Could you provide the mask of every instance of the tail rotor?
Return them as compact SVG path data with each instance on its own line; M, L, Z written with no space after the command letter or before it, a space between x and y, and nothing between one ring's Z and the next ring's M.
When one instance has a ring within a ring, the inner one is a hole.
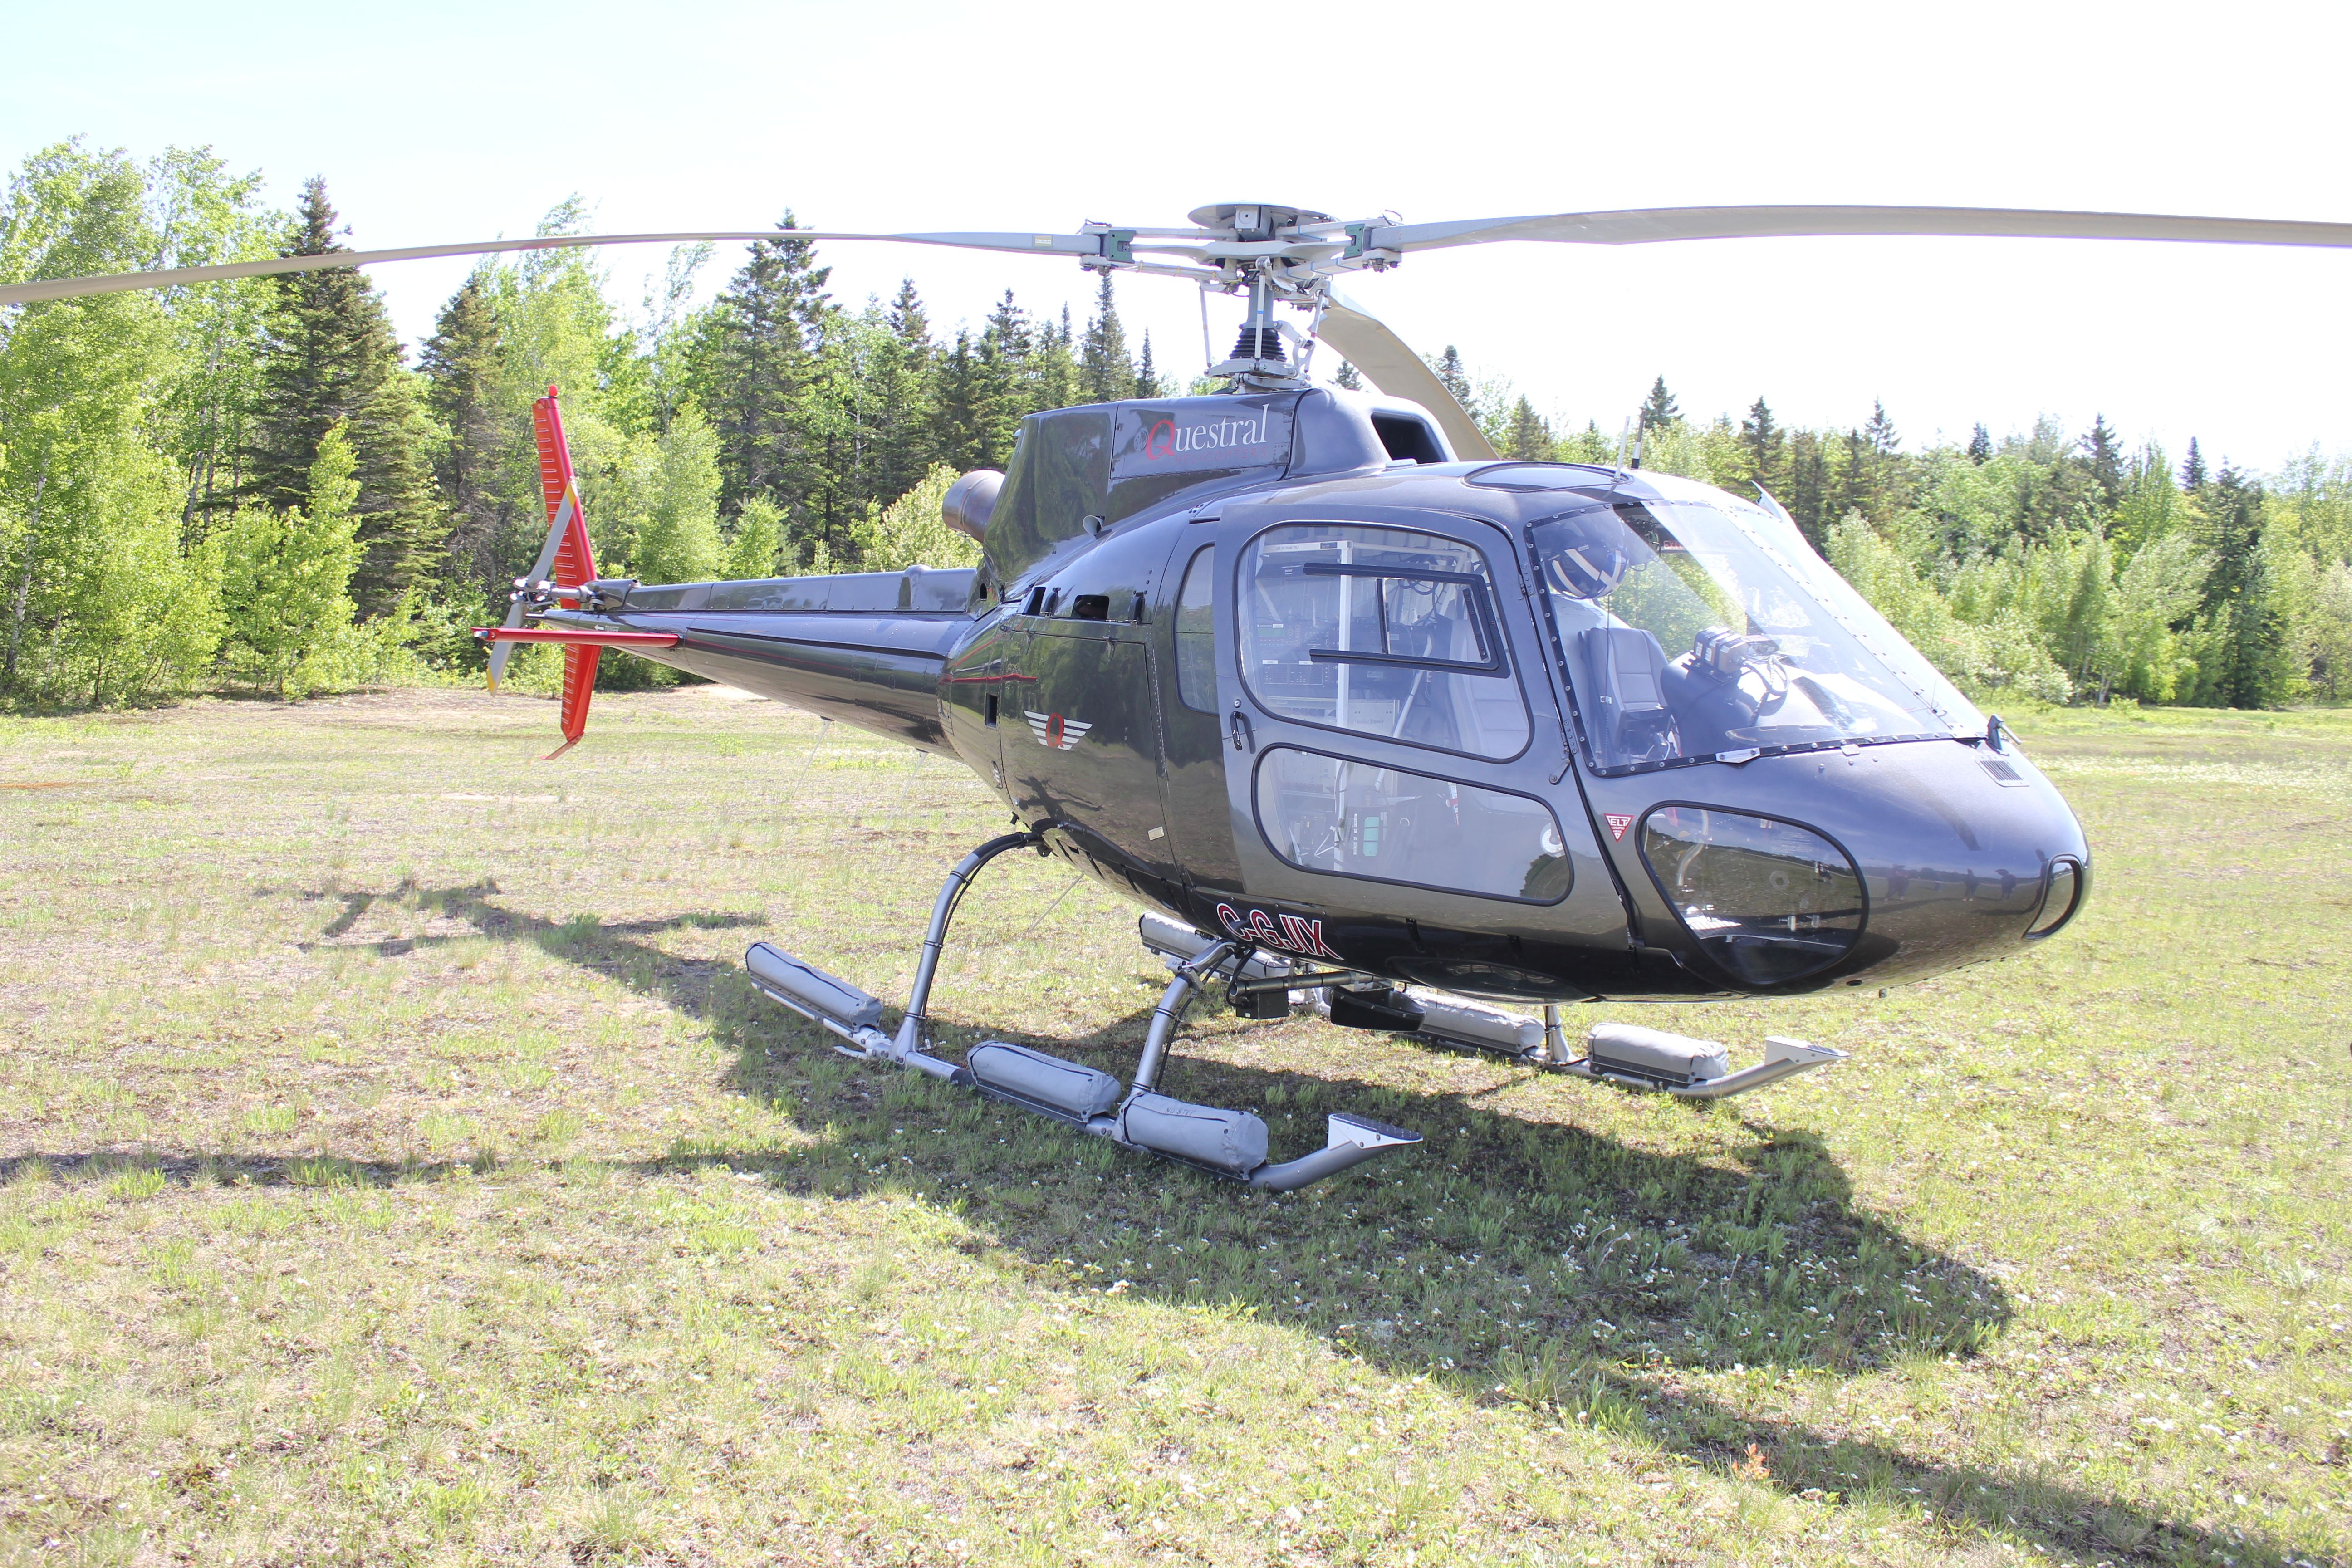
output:
M529 577L519 585L501 629L520 629L526 613L525 584L544 593L544 584L559 590L578 587L595 579L596 567L558 405L560 389L551 384L546 396L533 402L533 424L549 533ZM561 755L583 738L602 649L596 646L565 646L561 721L564 742L543 761ZM493 639L488 657L488 685L496 690L515 644L511 640Z

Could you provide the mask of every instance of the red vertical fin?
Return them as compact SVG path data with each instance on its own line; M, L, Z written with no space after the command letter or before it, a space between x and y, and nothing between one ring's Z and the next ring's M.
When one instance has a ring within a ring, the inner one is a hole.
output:
M561 709L561 726L565 742L541 760L551 760L562 755L583 737L602 649L593 646L569 646L564 650L565 669Z

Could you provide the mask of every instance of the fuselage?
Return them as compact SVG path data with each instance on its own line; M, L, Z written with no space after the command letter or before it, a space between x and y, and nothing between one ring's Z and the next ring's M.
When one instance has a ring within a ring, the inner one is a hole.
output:
M2012 952L2063 925L2088 893L2089 851L2078 822L2048 780L1828 569L1779 510L1669 477L1578 465L1458 463L1413 405L1322 390L1094 405L1030 418L987 526L981 568L657 587L610 584L604 613L551 615L550 622L675 631L680 642L646 657L960 758L1063 858L1134 900L1268 949L1446 991L1514 1000L1681 999L1889 984Z

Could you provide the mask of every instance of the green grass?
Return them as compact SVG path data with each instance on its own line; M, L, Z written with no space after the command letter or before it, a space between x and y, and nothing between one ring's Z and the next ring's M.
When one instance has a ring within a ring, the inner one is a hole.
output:
M550 704L436 691L0 723L0 1561L110 1563L2352 1563L2352 1258L2345 1211L2352 1030L2352 716L2048 711L2017 722L2090 826L2099 880L2087 915L2033 953L1888 994L1639 1013L1753 1051L1768 1031L1851 1049L1850 1065L1726 1105L1697 1109L1294 1021L1195 1017L1168 1076L1171 1093L1262 1112L1283 1158L1318 1144L1325 1110L1352 1108L1423 1131L1427 1145L1289 1198L1255 1194L841 1056L743 984L739 952L760 936L898 998L940 876L1004 819L956 765L704 688L601 700L588 742L549 764ZM1124 1074L1164 975L1134 942L1131 910L1025 856L990 869L957 927L937 1005L950 1040L1027 1039Z

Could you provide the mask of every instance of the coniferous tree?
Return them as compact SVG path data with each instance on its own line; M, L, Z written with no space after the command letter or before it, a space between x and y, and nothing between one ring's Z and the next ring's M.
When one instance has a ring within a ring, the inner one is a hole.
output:
M1821 437L1816 432L1800 430L1791 438L1786 480L1788 494L1780 498L1803 536L1818 550L1826 550L1828 521L1824 516L1829 501L1831 479L1827 453Z
M1740 426L1739 444L1747 458L1748 479L1769 489L1778 484L1784 437L1764 397L1759 395Z
M1857 488L1867 516L1885 521L1897 510L1896 492L1899 487L1899 436L1882 402L1874 398L1872 416L1863 428L1865 470Z
M2201 491L2208 481L2208 471L2196 438L2192 437L2189 444L2180 476L2180 489L2192 493Z
M991 312L975 347L971 414L972 458L962 467L1003 468L1008 465L1019 421L1035 407L1031 383L1041 346L1049 353L1055 345L1050 322L1041 333L1034 331L1009 289Z
M2200 691L2207 700L2226 707L2252 709L2280 706L2291 696L2295 677L2284 658L2291 629L2275 551L2264 549L2264 493L2261 484L2238 472L2226 460L2200 490L2199 500L2206 521L2204 541L2214 561L2206 584L2206 605L2217 632L2200 673Z
M2125 488L2125 460L2120 443L2114 430L2105 425L2103 415L2095 416L2094 427L2081 439L2082 455L2104 512L2112 512L2120 502Z
M387 611L425 568L442 529L434 512L424 452L426 431L416 393L401 368L401 353L379 296L356 269L338 268L279 277L277 301L268 322L261 379L263 402L256 417L245 498L282 511L306 503L321 439L338 422L346 426L357 489L354 510L362 555L351 589L364 616ZM336 241L336 214L320 177L305 184L297 225L283 255L322 255L348 248Z
M419 359L427 384L425 402L444 433L432 464L439 500L453 526L447 537L448 563L465 580L487 591L498 586L505 563L500 548L502 518L498 486L509 437L496 400L501 374L503 343L483 273L477 270L446 302Z
M1437 376L1458 404L1466 411L1471 406L1474 395L1464 361L1456 346L1449 343L1434 367Z
M1841 439L1841 450L1829 505L1827 521L1832 525L1844 520L1850 513L1860 511L1866 513L1872 499L1871 472L1868 444L1861 428L1851 426Z
M1361 391L1364 384L1360 373L1349 362L1343 359L1334 377L1335 384L1344 389L1354 391Z
M987 467L985 415L990 404L990 379L982 354L968 331L958 331L953 345L940 357L934 383L931 419L931 448L940 461L961 471Z
M1993 456L1993 446L1986 426L1980 422L1975 425L1970 439L1966 448L1966 455L1972 463L1981 466Z
M1146 330L1138 361L1132 396L1140 399L1154 399L1168 396L1168 389L1157 371L1150 332Z
M813 241L780 238L752 242L750 256L716 302L710 320L700 402L718 438L722 501L731 510L754 494L770 493L787 508L802 500L813 485L813 455L803 447L795 417L814 372L813 338L829 301L823 291L831 269L814 265ZM787 232L797 226L789 209L777 226Z
M1874 399L1873 416L1864 427L1864 435L1873 452L1882 456L1893 455L1899 448L1899 439L1895 426L1880 400Z
M1645 434L1661 426L1678 421L1681 416L1676 401L1668 390L1662 374L1655 378L1648 397L1640 409L1640 428Z
M1078 359L1080 394L1084 401L1095 403L1116 401L1134 395L1137 374L1113 298L1113 281L1108 270L1100 276L1095 311L1087 327Z
M1503 456L1522 460L1549 462L1557 457L1557 442L1549 423L1540 416L1528 398L1522 394L1514 406L1505 441L1501 444Z
M907 278L883 316L884 333L874 349L866 397L873 439L870 467L873 492L883 500L895 499L920 481L935 459L934 407L937 348L930 337L928 316L911 278Z
M1072 405L1081 400L1075 336L1066 303L1061 310L1058 326L1049 321L1033 335L1026 358L1019 363L1018 382L1024 389L1015 405L1014 420L1038 410Z

